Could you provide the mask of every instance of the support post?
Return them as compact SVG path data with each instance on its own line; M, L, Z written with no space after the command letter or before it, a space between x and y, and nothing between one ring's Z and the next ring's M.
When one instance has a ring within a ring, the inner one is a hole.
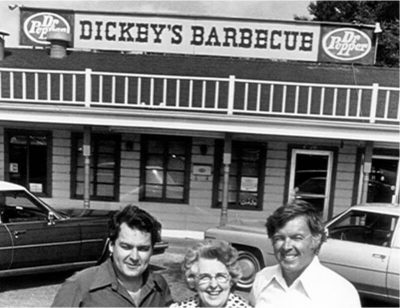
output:
M373 83L372 88L371 98L370 111L370 123L375 123L376 119L377 109L378 100L379 84L377 83Z
M85 107L90 107L92 96L92 69L87 69L89 68L85 69Z
M232 137L230 133L225 134L224 146L223 161L224 171L224 175L222 203L221 207L220 226L224 226L227 224L228 218L228 207L229 179L229 175L232 156Z
M368 190L369 179L371 171L372 163L373 142L368 141L370 142L366 142L363 166L363 181L361 199L361 204L365 204L367 202Z
M89 209L90 207L90 166L91 144L91 127L89 126L84 126L83 145L84 167L84 203L83 205L85 209Z
M233 114L234 104L235 86L235 77L234 75L230 75L229 78L228 94L227 113L228 115L232 115Z

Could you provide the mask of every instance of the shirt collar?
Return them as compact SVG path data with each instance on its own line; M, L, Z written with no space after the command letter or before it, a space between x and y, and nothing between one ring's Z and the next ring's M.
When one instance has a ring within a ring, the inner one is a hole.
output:
M319 269L321 265L317 256L315 256L312 261L298 278L293 282L292 287L302 288L307 295L307 296L311 298L316 295L314 294L315 286L315 282L318 281ZM279 265L274 265L275 268L272 275L269 277L265 277L267 278L266 282L266 286L267 286L273 283L277 283L283 290L289 289L288 288L287 284L283 276L281 268Z
M321 265L317 256L314 256L313 260L312 261L307 267L297 280L301 283L308 296L311 298L313 298L318 295L319 277L321 273L320 269Z
M98 289L105 287L110 286L115 290L121 285L118 282L116 272L111 258L108 258L107 261L101 264L96 274L90 287L90 291ZM162 291L162 283L161 279L158 275L154 275L152 272L147 269L143 275L144 284L142 290L142 294L146 293L155 287L158 291Z

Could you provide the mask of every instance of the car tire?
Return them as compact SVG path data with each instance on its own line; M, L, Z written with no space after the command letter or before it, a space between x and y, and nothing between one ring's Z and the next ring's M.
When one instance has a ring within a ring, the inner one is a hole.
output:
M241 279L237 283L237 288L244 291L249 291L251 288L255 278L256 273L261 270L262 266L259 256L260 255L257 250L249 248L237 247L239 254L238 261L242 269L242 275Z

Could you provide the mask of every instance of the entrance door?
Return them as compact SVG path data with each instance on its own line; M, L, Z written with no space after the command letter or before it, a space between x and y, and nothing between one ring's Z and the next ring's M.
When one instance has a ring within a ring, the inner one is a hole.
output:
M308 150L292 149L289 189L289 200L297 199L307 201L316 207L325 221L328 217L328 213L332 173L333 155L332 151L322 151Z
M388 202L386 203L396 202L396 198L398 198L399 184L399 178L400 174L399 169L399 160L400 159L388 156L373 155L372 160L372 165L371 172L369 176L368 191L367 198L367 202Z

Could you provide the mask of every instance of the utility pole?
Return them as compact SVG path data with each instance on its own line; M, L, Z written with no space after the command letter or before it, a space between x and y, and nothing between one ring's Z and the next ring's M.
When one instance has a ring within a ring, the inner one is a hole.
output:
M84 168L84 201L83 205L85 209L89 209L90 207L90 166L91 144L91 127L89 126L84 126L83 145Z
M230 133L225 134L224 147L223 159L224 171L224 175L222 203L221 207L220 226L224 226L227 224L228 218L228 208L229 180L229 176L230 168L232 157L232 137Z
M361 199L361 204L365 204L367 202L368 190L369 179L371 171L372 165L373 142L366 142L365 149L363 167L363 181Z

